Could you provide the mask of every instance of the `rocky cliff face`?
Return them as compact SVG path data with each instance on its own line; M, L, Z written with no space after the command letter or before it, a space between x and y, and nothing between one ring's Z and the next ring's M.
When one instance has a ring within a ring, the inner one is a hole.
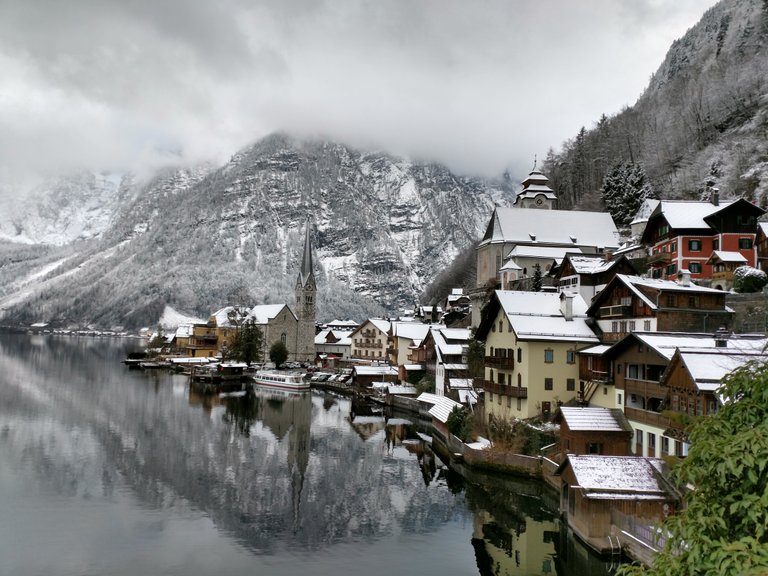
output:
M293 302L293 289L307 216L312 223L320 289L318 312L321 319L343 316L358 318L412 306L425 286L464 248L480 235L496 203L507 204L512 195L479 180L454 176L443 166L415 163L378 153L361 152L330 142L297 142L284 135L273 135L238 153L224 166L168 171L143 184L123 177L106 209L86 235L97 237L86 242L64 243L60 248L29 259L22 272L7 279L0 301L6 320L42 321L134 327L154 323L166 305L203 316L228 303ZM20 239L14 227L0 223L0 233ZM25 230L25 240L35 239Z

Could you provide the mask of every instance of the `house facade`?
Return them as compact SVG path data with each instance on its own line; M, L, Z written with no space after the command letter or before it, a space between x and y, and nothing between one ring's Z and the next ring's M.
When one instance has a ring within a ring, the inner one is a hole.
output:
M389 333L391 326L388 320L375 318L367 320L351 332L349 336L351 340L350 351L350 359L373 362L387 362L388 358L387 349L388 349Z
M618 341L634 331L687 332L711 333L722 326L731 326L733 313L725 304L725 295L722 291L693 284L685 274L680 282L617 274L593 300L587 313L596 320L603 342L610 343Z
M620 409L614 408L562 406L555 415L553 422L560 425L560 455L573 454L592 454L622 456L630 455L630 447L633 434L633 429Z
M757 251L755 245L757 229L757 219L765 213L763 209L743 199L720 202L717 189L712 189L710 202L671 200L661 200L651 214L642 235L642 242L650 247L651 254L649 264L651 276L655 278L673 278L682 270L689 270L693 279L715 283L713 263L710 259L714 251L733 252L741 254L750 266L757 266Z
M616 258L610 258L600 255L566 254L562 262L553 273L558 291L579 293L587 303L591 302L595 295L602 291L608 283L616 274L635 275L636 271L627 258L622 255Z
M536 418L550 418L559 403L565 403L577 398L578 365L577 354L580 349L598 344L598 339L587 324L586 305L580 295L537 292L518 292L497 290L488 305L486 317L477 329L476 338L485 342L485 374L483 380L475 380L475 388L484 389L485 419Z

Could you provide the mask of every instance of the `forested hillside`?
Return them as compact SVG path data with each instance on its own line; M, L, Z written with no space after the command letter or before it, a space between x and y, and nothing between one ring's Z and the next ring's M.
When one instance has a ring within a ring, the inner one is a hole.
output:
M698 198L708 185L719 187L723 197L744 197L766 207L768 202L768 0L723 0L705 13L702 20L671 46L664 61L652 77L647 88L634 105L613 116L604 115L589 129L583 128L571 139L564 143L560 152L550 151L543 167L560 199L560 207L579 206L593 209L601 206L600 191L608 174L637 165L644 171L653 193L663 198ZM600 79L609 90L611 79Z

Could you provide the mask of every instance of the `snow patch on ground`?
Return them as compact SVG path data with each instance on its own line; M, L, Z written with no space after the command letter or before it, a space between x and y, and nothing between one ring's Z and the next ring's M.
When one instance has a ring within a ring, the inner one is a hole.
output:
M183 324L205 323L205 320L178 311L167 304L158 322L160 326L167 330L177 328Z

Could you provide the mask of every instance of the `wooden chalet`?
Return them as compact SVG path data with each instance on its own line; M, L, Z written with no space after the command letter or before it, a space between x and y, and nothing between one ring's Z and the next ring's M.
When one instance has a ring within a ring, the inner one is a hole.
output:
M561 406L552 421L560 426L560 452L563 457L568 454L582 455L587 454L626 456L630 454L630 445L633 434L633 429L620 409L616 408L612 409L600 407L583 407Z

